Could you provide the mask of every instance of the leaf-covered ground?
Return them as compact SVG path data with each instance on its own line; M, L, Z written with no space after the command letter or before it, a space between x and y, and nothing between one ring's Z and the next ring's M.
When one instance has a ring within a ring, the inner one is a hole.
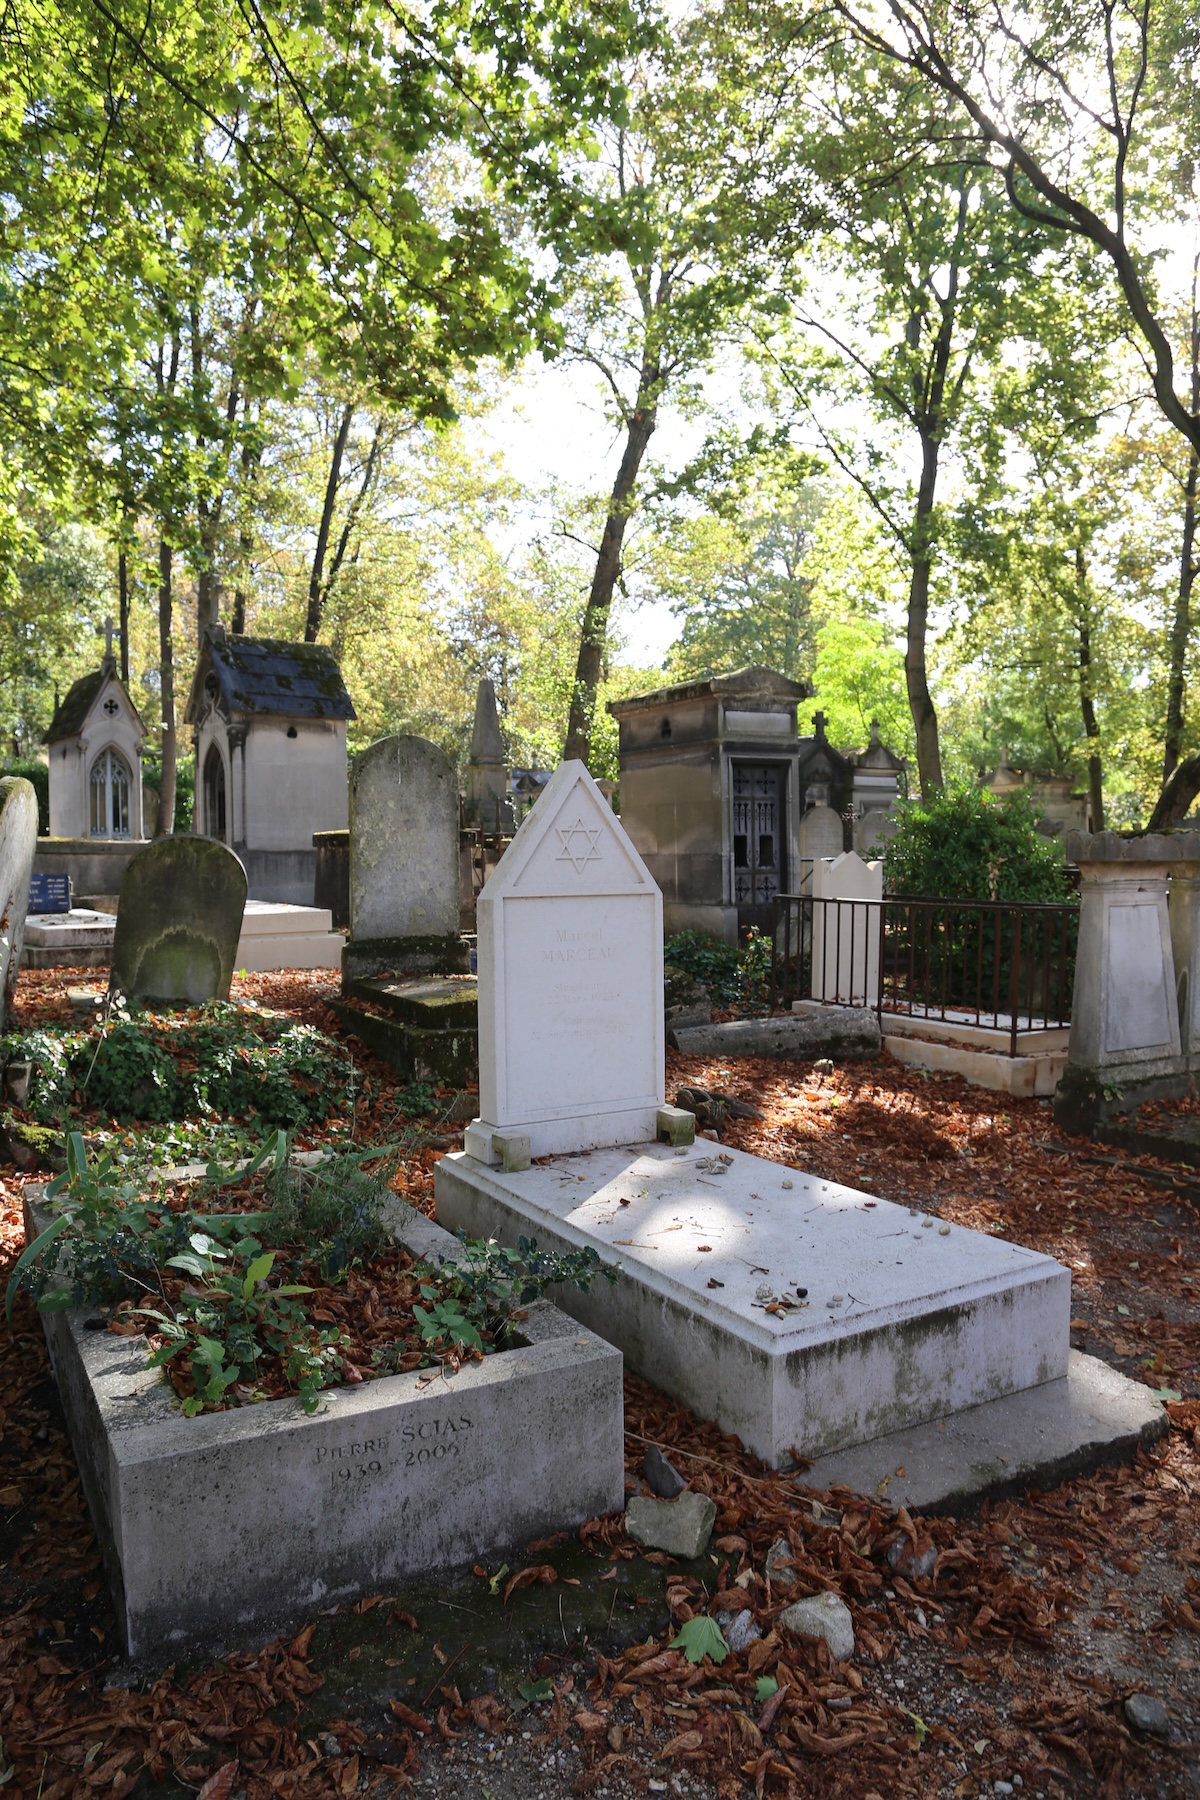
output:
M1164 1796L1200 1794L1200 1343L1195 1172L1060 1136L1044 1103L1015 1102L889 1062L845 1067L823 1081L799 1065L672 1061L668 1078L749 1099L765 1117L727 1125L725 1141L1051 1252L1073 1268L1075 1343L1170 1395L1171 1434L1149 1456L959 1518L895 1517L880 1499L814 1492L797 1479L767 1473L730 1439L631 1376L626 1384L627 1488L636 1488L646 1447L657 1443L719 1508L711 1555L687 1566L639 1552L615 1517L591 1522L576 1538L528 1546L498 1581L495 1568L367 1600L222 1660L141 1673L122 1664L98 1556L35 1315L19 1306L14 1336L0 1341L0 1781L20 1800L197 1794L216 1800L413 1793L455 1800L554 1800L566 1795L827 1796L858 1800L927 1795ZM835 1590L854 1613L858 1654L842 1667L777 1624L789 1599ZM690 1615L749 1608L762 1635L747 1651L694 1668L670 1640ZM239 991L337 1034L327 974L246 977ZM384 1135L404 1112L389 1073L355 1048L374 1081L357 1126L364 1139ZM68 1016L63 974L21 979L21 1022ZM1124 1700L1137 1689L1158 1696L1170 1717L1167 1741L1141 1735L1126 1722ZM410 1155L403 1182L416 1204L430 1207L437 1146ZM18 1251L20 1177L0 1177L4 1258ZM913 1562L932 1546L939 1556L933 1576L917 1579Z

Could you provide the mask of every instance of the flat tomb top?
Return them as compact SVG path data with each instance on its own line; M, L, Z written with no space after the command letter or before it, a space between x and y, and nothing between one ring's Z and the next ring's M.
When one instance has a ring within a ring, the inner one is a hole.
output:
M78 908L74 908L68 912L53 914L27 914L24 936L24 943L33 948L73 943L112 942L116 919L115 914Z
M632 1146L557 1157L513 1175L457 1155L446 1158L447 1168L510 1199L536 1236L539 1219L588 1242L637 1277L719 1322L762 1331L772 1348L780 1351L898 1321L1036 1280L1068 1275L1062 1265L1036 1252L737 1150L723 1151L705 1141L681 1155L662 1145ZM797 1288L807 1288L806 1305L765 1308L797 1299Z
M246 900L241 930L243 936L329 933L331 929L331 912L327 909L288 903L257 900Z

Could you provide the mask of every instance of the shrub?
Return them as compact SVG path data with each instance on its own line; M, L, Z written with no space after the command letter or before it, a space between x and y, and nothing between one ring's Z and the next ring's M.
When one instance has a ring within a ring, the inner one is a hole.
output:
M928 799L902 803L897 810L898 831L885 852L885 889L902 896L1057 903L1068 898L1064 862L1059 844L1039 833L1037 813L1023 792L1001 799L973 785L942 789Z
M770 970L770 938L753 928L744 945L738 946L689 930L678 932L667 938L664 951L666 964L682 969L705 988L719 1007L728 1007L742 1003L759 1004L763 999Z
M44 1028L0 1040L0 1055L11 1061L27 1056L39 1066L29 1108L41 1121L61 1123L76 1096L121 1123L140 1121L163 1123L214 1114L226 1119L252 1117L259 1126L286 1129L323 1120L352 1100L357 1079L352 1059L342 1046L310 1026L228 1004L218 1004L184 1015L116 1016L103 1031L61 1033Z
M49 831L49 787L48 766L39 760L31 758L10 761L0 765L0 777L21 777L29 781L36 791L38 808L38 835L47 835Z

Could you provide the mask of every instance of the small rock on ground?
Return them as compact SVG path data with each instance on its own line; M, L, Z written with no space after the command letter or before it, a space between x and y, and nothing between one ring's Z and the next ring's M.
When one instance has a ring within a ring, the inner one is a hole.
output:
M643 1547L661 1550L669 1555L690 1559L700 1555L707 1546L716 1517L716 1505L708 1496L686 1491L673 1501L636 1496L630 1500L625 1515L625 1527L630 1536Z
M1143 1692L1135 1692L1127 1697L1124 1706L1125 1715L1129 1723L1141 1732L1158 1737L1167 1737L1170 1731L1170 1721L1163 1703L1154 1696Z
M855 1643L852 1616L848 1608L836 1595L825 1592L791 1604L780 1616L780 1624L800 1636L824 1639L834 1660L840 1662L848 1660L854 1653Z
M716 1620L731 1652L738 1653L748 1648L750 1644L761 1638L761 1629L754 1620L752 1611L748 1608L737 1613L721 1612L716 1613Z
M651 1445L646 1451L643 1461L643 1475L655 1495L664 1500L674 1500L684 1491L687 1484L657 1445Z

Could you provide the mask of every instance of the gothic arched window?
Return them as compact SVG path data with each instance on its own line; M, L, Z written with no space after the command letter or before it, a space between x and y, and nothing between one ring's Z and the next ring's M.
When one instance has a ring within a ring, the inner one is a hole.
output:
M130 835L130 770L118 751L108 748L99 754L92 766L90 781L90 834L102 837L125 837Z

